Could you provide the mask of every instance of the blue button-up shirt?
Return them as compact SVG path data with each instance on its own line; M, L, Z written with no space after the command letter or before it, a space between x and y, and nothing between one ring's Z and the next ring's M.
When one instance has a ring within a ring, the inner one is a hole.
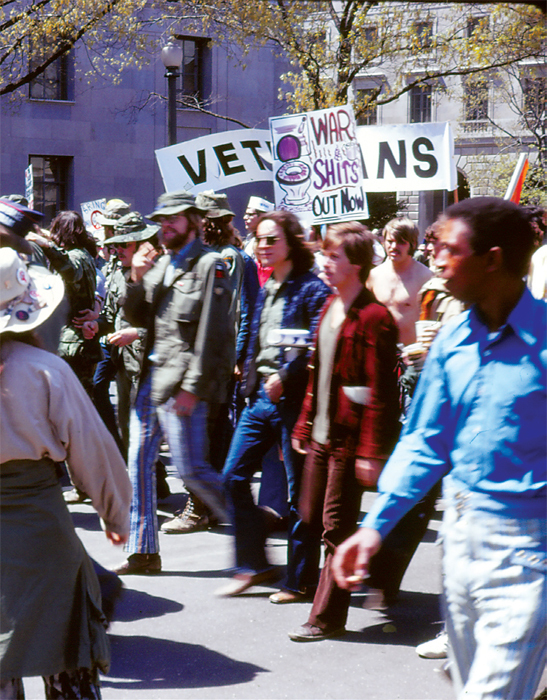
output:
M536 518L545 516L547 468L546 312L547 304L532 297L526 288L504 326L495 332L490 332L475 308L461 314L442 329L431 348L413 400L405 429L379 480L379 495L362 525L378 530L383 538L396 523L441 477L445 476L445 487L465 493L469 507L517 518Z

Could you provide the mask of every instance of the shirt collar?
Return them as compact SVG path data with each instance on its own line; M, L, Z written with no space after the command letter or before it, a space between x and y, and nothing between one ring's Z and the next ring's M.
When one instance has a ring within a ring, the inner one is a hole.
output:
M538 341L531 329L534 329L534 308L535 300L526 286L524 290L516 305L510 313L505 324L498 331L498 338L501 338L506 329L510 329L524 342L531 347ZM484 322L479 314L476 306L472 306L471 324L473 329L478 330L479 328L488 332Z

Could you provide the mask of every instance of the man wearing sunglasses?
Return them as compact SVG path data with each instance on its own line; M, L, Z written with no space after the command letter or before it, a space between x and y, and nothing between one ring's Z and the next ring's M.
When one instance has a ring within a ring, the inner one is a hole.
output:
M109 246L114 253L117 264L112 266L106 281L107 292L104 307L97 321L86 324L86 331L98 332L107 348L114 373L108 375L108 385L115 376L118 393L118 421L113 411L105 415L104 407L94 392L94 400L107 426L117 441L122 453L126 458L129 441L129 415L131 400L136 392L136 387L142 366L144 347L145 329L132 326L126 318L123 306L133 258L138 249L145 245L156 257L162 253L158 240L159 227L147 224L139 212L131 212L112 222L113 235L108 241Z

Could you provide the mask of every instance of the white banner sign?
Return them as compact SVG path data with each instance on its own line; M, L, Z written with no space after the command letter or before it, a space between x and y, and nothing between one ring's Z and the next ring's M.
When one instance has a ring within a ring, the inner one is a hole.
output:
M29 208L34 210L34 193L33 168L32 164L26 168L25 173L25 198L27 199Z
M432 190L454 190L457 186L457 173L454 155L454 143L452 131L449 123L418 123L403 125L363 126L357 128L357 135L361 148L364 166L365 192L383 192Z
M93 232L101 230L102 226L97 221L97 215L103 213L106 207L106 199L102 197L102 199L81 203L82 217L86 227L89 231Z
M313 223L320 223L369 218L363 178L362 162L356 134L355 118L351 107L343 106L299 114L270 118L274 162L273 177L276 208L289 210Z
M272 181L271 161L270 132L266 130L252 129L242 129L214 134L156 150L156 157L166 191L186 190L195 194L210 189L217 191L245 183L259 181Z

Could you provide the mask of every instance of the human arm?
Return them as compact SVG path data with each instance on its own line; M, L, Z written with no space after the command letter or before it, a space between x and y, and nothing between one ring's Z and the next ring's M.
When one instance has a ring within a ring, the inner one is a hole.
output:
M355 533L336 548L331 565L336 582L340 588L350 590L358 590L368 575L368 566L371 558L380 548L382 540L378 532L373 529L362 527Z
M399 392L397 384L397 347L398 333L396 325L389 311L376 303L371 303L362 311L358 328L359 333L360 371L364 373L358 383L366 386L371 396L363 406L359 429L359 437L356 450L357 458L365 460L379 460L385 462L393 450L400 432L399 415ZM350 362L350 357L341 360ZM373 470L380 466L376 464ZM358 340L356 335L353 340Z
M259 290L259 285L257 268L255 263L249 256L244 255L244 273L241 291L240 316L239 325L236 342L236 361L239 367L242 366L245 356L249 339L251 323Z
M80 259L75 256L71 256L68 251L59 247L46 237L36 233L31 232L27 235L26 239L40 246L46 257L52 269L59 273L65 282L70 284L78 281L84 276L84 269Z
M89 495L95 508L102 520L105 531L120 536L122 543L129 532L129 507L131 499L131 488L125 463L112 437L80 383L69 367L63 363L58 369L49 373L50 394L48 403L49 411L48 417L57 437L65 447L67 453L66 461L71 480L76 487Z

